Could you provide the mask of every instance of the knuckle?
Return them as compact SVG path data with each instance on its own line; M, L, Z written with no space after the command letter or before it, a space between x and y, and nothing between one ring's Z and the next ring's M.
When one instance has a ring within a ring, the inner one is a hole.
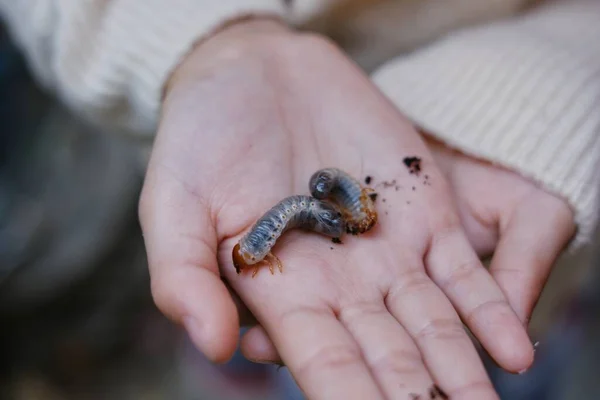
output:
M365 301L363 302L357 302L345 307L341 309L338 316L339 320L348 325L364 323L367 317L388 312L383 305L373 301Z
M507 302L503 300L488 300L476 306L471 310L464 316L465 323L468 325L472 325L470 324L477 319L478 315L491 315L499 311L507 313L512 313L511 309Z
M391 304L400 301L402 297L409 296L413 296L420 293L425 292L434 288L434 286L432 282L423 270L415 268L416 269L411 269L404 272L399 276L397 285L389 291L386 297L386 304Z
M280 325L283 329L289 327L289 329L293 329L294 325L300 321L297 320L310 320L317 321L334 317L333 316L333 311L327 307L315 306L308 306L306 305L299 308L289 308L276 314Z
M509 267L504 265L502 266L497 266L489 271L496 281L516 282L525 281L529 277L526 273L527 271L520 269L516 267Z
M451 270L447 277L441 282L440 286L446 291L453 287L459 286L463 282L473 281L476 274L480 272L481 265L478 260L472 259L462 261L458 262Z
M310 373L318 373L321 371L328 371L344 369L362 363L362 359L360 351L356 346L340 344L335 346L328 346L320 349L300 363L298 369L298 373L303 376L305 376Z
M465 330L460 320L452 318L439 318L431 321L418 331L415 336L417 342L420 342L430 340L458 340L463 338L466 334Z
M400 286L401 290L409 292L418 292L430 289L432 288L432 282L426 274L424 270L419 268L414 268L416 269L411 269L401 274L399 281Z
M401 349L394 349L381 356L381 357L370 362L371 367L375 372L382 373L387 373L395 375L410 376L420 375L426 373L424 365L420 355L418 352Z

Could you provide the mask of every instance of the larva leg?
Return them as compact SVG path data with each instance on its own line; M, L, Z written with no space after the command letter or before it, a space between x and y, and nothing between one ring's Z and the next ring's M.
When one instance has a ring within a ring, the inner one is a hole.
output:
M261 265L265 262L267 263L270 271L273 276L274 274L274 267L271 261L266 259L265 259L255 265L254 270L252 276L253 279L257 274L259 270Z
M274 275L274 267L272 261L269 259L264 260L268 263L269 267L269 268L271 275Z
M260 262L256 264L255 265L254 270L252 275L252 279L253 277L254 279L257 274L259 270L261 264Z
M268 256L275 260L275 261L277 264L278 268L281 273L283 273L283 266L281 260L276 256L272 253L268 253Z

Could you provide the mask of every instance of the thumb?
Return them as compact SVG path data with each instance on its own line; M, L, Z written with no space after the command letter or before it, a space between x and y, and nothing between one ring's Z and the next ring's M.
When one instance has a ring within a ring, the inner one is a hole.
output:
M157 307L169 318L184 325L195 345L213 362L224 362L231 358L236 348L239 335L239 321L236 307L225 285L220 279L216 254L218 243L207 205L196 195L192 193L181 183L164 170L150 166L140 200L139 214L147 252L152 286L152 294Z
M242 337L240 348L243 355L248 359L254 362L283 365L283 362L279 354L277 349L268 335L262 326L258 325L249 329Z

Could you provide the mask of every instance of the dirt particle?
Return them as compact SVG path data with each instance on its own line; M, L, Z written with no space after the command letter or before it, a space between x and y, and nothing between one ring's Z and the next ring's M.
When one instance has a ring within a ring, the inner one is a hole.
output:
M435 384L433 386L429 391L430 399L441 399L446 400L449 398L447 394L440 388Z
M369 196L372 201L375 202L377 198L378 194L379 193L370 193Z
M335 244L342 244L342 240L341 242L340 238L332 238L331 241Z
M409 205L412 203L410 201L406 201L406 204Z
M388 213L389 212L385 211L385 215L388 215Z
M413 393L410 393L409 395L411 400L420 400L421 398L421 396L417 394Z
M385 181L381 182L381 186L382 184L384 188L387 188L396 186L396 180L391 180L393 181Z
M425 179L428 180L429 178L430 177L426 174L425 176L424 174Z
M395 187L395 191L398 191L401 187L402 186L396 185Z
M445 400L449 399L448 395L440 388L436 385L435 387L437 390L438 394L441 398Z
M334 250L334 247L330 247L331 250Z
M412 190L415 191L416 189L416 187L414 186L412 186Z
M383 200L382 198L382 202L386 202L386 201L385 197Z
M365 183L365 184L369 185L372 181L372 177L370 176L366 176L364 181Z
M409 170L410 174L414 174L418 176L420 174L421 170L421 159L418 157L412 156L414 157L405 157L403 160L404 163Z

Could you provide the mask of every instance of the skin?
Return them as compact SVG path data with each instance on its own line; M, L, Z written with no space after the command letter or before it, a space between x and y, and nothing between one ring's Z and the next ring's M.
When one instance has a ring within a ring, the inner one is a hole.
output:
M524 325L528 324L535 306L557 258L576 230L572 212L564 200L550 194L538 186L515 173L450 149L423 132L423 134L436 161L449 181L457 203L462 224L472 245L482 259L493 255L490 267L491 274L502 289L510 303ZM240 305L245 324L249 326L256 325L247 334L242 343L242 352L251 359L281 364L282 360L267 335L247 309Z
M485 242L475 244L476 249L504 248L502 262L496 262L496 274L487 273L469 241L468 210L478 200L457 196L457 188L469 196L480 196L452 180L452 165L441 170L424 140L358 69L330 43L318 37L297 34L270 20L257 20L235 24L198 45L177 69L166 88L161 120L140 202L140 216L146 244L155 302L166 315L185 326L196 346L214 362L226 362L236 349L240 319L236 306L244 304L260 324L243 339L242 348L250 358L263 361L270 350L287 366L309 399L403 399L414 393L426 394L434 381L453 399L497 399L474 346L461 326L461 317L499 365L514 373L531 366L534 352L523 322L539 278L517 287L503 270L532 277L540 260L549 269L550 259L564 243L554 237L546 244L543 230L531 253L522 247L507 251L523 232L527 209L514 208L508 222ZM262 213L285 196L304 192L312 172L333 164L356 176L370 175L380 179L395 179L405 187L418 186L418 190L387 191L384 215L373 230L360 238L349 237L332 251L326 237L299 231L290 232L275 248L287 271L281 275L260 274L256 279L236 274L231 259L232 247ZM406 155L419 155L433 185L419 185L401 162ZM548 256L537 252L556 244ZM546 231L542 215L534 213ZM542 197L561 203L546 192ZM495 232L482 220L487 232ZM478 204L487 208L484 197Z

